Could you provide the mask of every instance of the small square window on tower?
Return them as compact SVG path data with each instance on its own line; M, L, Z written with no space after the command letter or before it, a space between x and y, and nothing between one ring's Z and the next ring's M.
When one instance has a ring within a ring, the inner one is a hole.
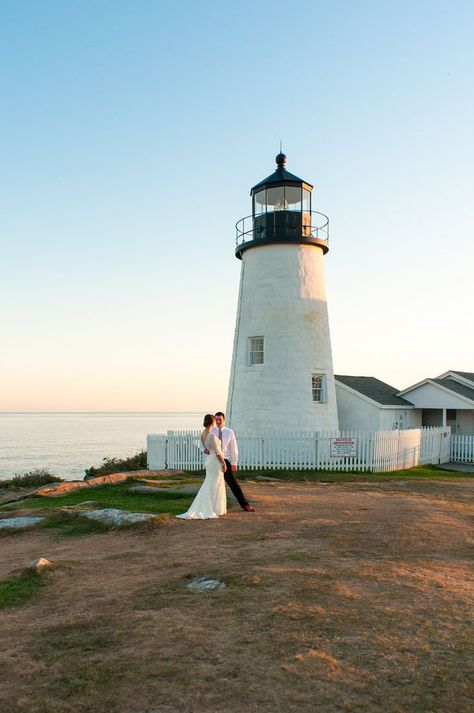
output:
M264 363L264 337L249 337L249 365L255 365Z
M313 402L321 403L325 403L325 378L323 375L313 374L312 377L312 398Z

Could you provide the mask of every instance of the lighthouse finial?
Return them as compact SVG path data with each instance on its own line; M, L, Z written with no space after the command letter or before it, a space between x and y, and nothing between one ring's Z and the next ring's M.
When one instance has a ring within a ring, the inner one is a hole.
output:
M276 162L278 167L280 168L284 168L286 161L286 156L282 151L282 142L280 139L280 152L276 157Z

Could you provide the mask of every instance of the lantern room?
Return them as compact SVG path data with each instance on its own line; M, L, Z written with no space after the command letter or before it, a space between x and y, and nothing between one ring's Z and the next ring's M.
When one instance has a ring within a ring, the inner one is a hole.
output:
M327 216L312 209L312 193L313 186L287 171L285 167L287 157L282 152L276 156L277 170L251 189L252 203L252 215L242 219L236 225L237 237L236 255L240 260L245 249L275 242L313 244L322 248L325 254L328 250L328 232L329 222Z

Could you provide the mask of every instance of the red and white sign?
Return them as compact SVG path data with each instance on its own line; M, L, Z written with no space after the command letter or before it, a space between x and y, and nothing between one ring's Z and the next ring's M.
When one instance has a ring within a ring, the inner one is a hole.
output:
M357 438L344 438L330 438L330 457L355 457L357 454Z

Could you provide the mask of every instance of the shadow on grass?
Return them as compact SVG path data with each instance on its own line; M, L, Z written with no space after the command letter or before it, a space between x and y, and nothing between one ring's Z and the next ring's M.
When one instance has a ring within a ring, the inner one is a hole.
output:
M57 625L43 631L32 652L33 657L38 660L51 662L52 666L43 691L46 702L34 710L43 713L62 713L66 711L85 710L86 702L88 711L91 700L95 701L93 709L101 713L107 711L111 713L116 710L114 702L115 692L114 683L125 674L128 663L112 655L120 643L124 630L117 622L102 617L89 620L83 620L68 624Z

